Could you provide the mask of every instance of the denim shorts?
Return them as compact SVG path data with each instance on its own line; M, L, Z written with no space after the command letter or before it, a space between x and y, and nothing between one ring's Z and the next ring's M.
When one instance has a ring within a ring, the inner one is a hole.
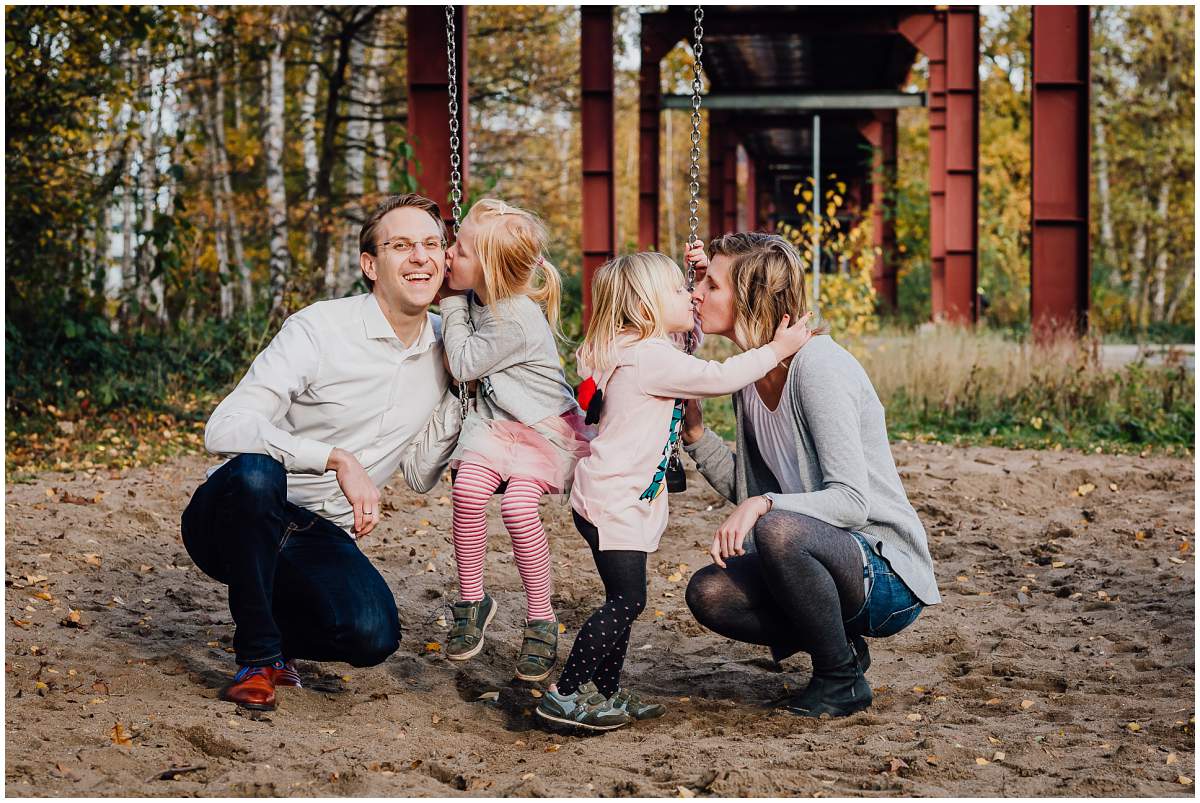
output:
M858 533L853 533L868 558L863 572L868 589L863 606L856 614L844 623L847 634L879 638L895 635L916 620L924 606L899 576L895 574L887 560L878 554L866 538Z

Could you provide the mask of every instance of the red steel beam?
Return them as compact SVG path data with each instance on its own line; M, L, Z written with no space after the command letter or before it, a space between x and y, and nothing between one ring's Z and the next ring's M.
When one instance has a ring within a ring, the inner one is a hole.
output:
M738 232L738 197L737 162L738 142L737 138L727 133L724 139L725 148L722 163L723 174L722 183L723 196L722 201L723 222L722 227L725 233Z
M1032 206L1031 314L1034 330L1046 334L1065 326L1080 334L1086 330L1090 291L1089 204L1089 125L1090 86L1088 6L1034 6L1032 30L1032 126L1031 184Z
M978 192L979 138L979 7L952 6L947 13L946 38L946 138L945 233L946 252L945 273L945 311L948 321L974 324L978 317Z
M583 301L584 326L590 320L592 278L596 269L615 256L614 109L613 9L606 6L583 6L581 10L581 98Z
M407 42L439 42L437 47L407 48L408 133L413 147L418 191L437 202L449 228L453 223L450 197L450 163L447 67L445 11L443 6L408 6L406 16ZM467 15L465 6L455 6L455 16L460 138L461 185L465 202L468 175L468 62L466 48Z
M745 220L744 225L739 226L739 230L748 231L761 231L759 218L758 179L758 165L753 157L747 152L745 202L744 214Z
M708 142L709 216L709 238L713 239L727 232L722 231L725 220L724 204L725 194L723 186L725 174L724 163L726 150L724 142L727 135L725 115L709 112Z
M658 250L659 232L660 141L660 121L661 73L659 60L648 58L652 51L651 43L644 41L639 80L639 167L638 246L640 250Z
M895 236L893 215L888 214L886 189L889 180L895 175L897 131L897 112L893 109L876 112L873 119L862 124L860 130L873 147L873 158L871 184L871 193L873 243L876 251L872 274L874 288L884 308L895 309L897 302L897 275L895 257Z
M945 238L946 195L946 14L942 11L910 15L899 23L900 32L927 57L929 64L929 98L928 115L929 123L930 215L931 313L935 321L945 318L945 265L946 261Z

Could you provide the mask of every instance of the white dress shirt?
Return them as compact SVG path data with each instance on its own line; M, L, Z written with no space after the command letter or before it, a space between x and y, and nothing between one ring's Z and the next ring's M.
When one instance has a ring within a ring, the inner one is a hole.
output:
M265 454L281 462L287 473L287 499L349 530L354 514L327 462L334 446L354 454L378 488L386 484L399 468L410 486L423 493L436 484L457 438L460 420L458 401L448 390L449 379L444 369L439 316L429 313L417 341L407 346L397 336L371 293L316 303L289 317L231 394L218 405L205 427L205 446L211 453L228 456L246 453Z

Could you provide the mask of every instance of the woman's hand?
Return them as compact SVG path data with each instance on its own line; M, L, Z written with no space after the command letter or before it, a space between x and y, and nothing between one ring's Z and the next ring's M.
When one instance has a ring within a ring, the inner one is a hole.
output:
M684 444L690 446L699 440L703 435L704 429L702 405L700 399L688 399L685 404L682 437Z
M737 555L744 555L745 551L742 546L747 535L761 517L771 509L771 502L765 496L754 496L742 502L717 530L710 552L713 562L722 568L727 568L724 559Z

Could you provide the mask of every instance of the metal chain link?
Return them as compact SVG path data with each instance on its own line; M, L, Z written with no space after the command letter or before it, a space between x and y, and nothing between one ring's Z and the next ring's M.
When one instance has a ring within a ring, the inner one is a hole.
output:
M697 6L694 13L695 23L693 31L693 64L691 130L690 138L691 144L689 174L689 238L686 248L698 239L700 182L699 160L701 155L700 151L701 95L703 67L702 63L703 49L703 23L704 13L702 6ZM695 277L695 267L689 262L687 268L687 278L689 291L694 289Z
M451 169L450 182L451 186L450 197L454 233L456 238L461 224L461 202L462 198L461 183L460 131L456 47L455 7L448 4L445 8L447 42L448 80L448 107L450 138L450 165Z
M461 224L461 158L459 153L461 144L460 135L456 46L455 6L445 5L448 88L448 105L450 161L450 200L454 235L457 240ZM471 400L466 381L457 383L461 417L464 422L469 414Z
M691 130L690 139L691 143L689 172L689 237L685 247L686 252L698 238L700 183L700 171L699 167L700 153L701 94L703 69L703 25L704 11L702 6L696 6L694 14L695 25L693 31L693 64ZM686 269L687 286L689 293L695 290L696 268L689 259ZM687 333L687 353L693 353L698 344L694 330Z

